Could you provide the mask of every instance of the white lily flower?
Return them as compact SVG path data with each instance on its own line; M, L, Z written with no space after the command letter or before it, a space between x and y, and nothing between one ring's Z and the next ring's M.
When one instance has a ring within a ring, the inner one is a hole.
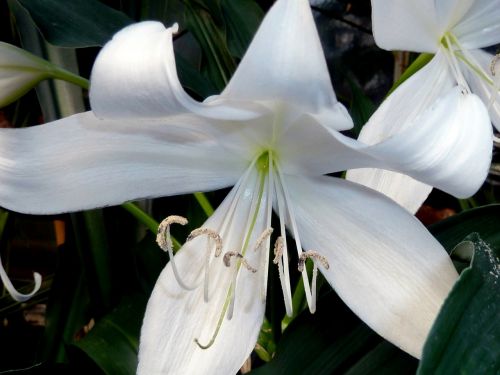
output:
M500 43L500 0L372 0L372 21L375 40L379 47L389 50L405 50L435 54L428 64L402 84L386 99L364 127L358 139L369 144L377 143L408 127L439 98L445 95L458 85L465 91L477 94L488 108L493 124L500 131L500 80L500 65L495 63L494 56L478 49ZM416 212L433 188L406 176L391 172L374 169L359 169L348 172L347 179L360 183L386 194L411 212ZM471 142L467 147L474 148L477 153L489 153L493 144L485 144L481 147ZM479 124L480 118L473 120L477 125L477 132L485 131L484 124ZM470 169L461 170L463 174L475 173L473 165ZM450 116L456 115L449 108Z
M0 108L12 103L23 95L40 82L49 78L56 78L78 83L80 78L61 68L22 49L4 42L0 42Z
M149 302L142 327L138 374L235 374L254 347L264 315L273 208L277 217L275 259L281 278L285 307L291 314L291 299L289 249L295 247L301 267L308 256L316 263L311 281L302 269L309 310L315 311L315 274L318 268L345 302L376 332L418 358L428 332L457 275L444 249L412 215L381 194L354 183L324 174L360 167L379 167L403 172L458 196L469 195L478 189L487 174L490 156L476 153L470 142L480 147L492 140L487 111L476 96L454 89L404 132L371 147L338 133L353 126L350 116L334 94L321 46L307 0L278 0L267 14L233 78L222 93L199 104L183 92L176 73L172 42L176 26L166 29L158 22L144 22L122 29L100 52L92 74L90 96L92 110L44 125L17 130L0 128L0 205L21 212L44 214L80 210L117 204L134 199L213 190L234 185L230 193L204 225L193 233L160 275ZM162 224L159 242L170 253L169 225L186 223L182 217L170 217ZM478 117L487 129L482 134L471 119ZM465 176L459 172L474 165L476 176ZM293 237L295 246L286 241L286 226ZM448 114L451 107L455 117Z

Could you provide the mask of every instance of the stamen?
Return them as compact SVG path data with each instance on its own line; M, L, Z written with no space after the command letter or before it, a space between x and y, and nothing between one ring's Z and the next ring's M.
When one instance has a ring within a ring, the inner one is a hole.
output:
M311 250L302 253L299 258L298 268L299 272L304 272L305 268L305 261L309 258L314 259L318 261L322 264L325 269L329 269L329 264L326 258L317 252ZM312 298L310 308L311 313L315 313L316 307L317 291L316 293L317 285L317 267L316 262L313 262L314 266L313 265L312 284L311 288L312 290Z
M231 257L236 257L240 260L242 265L248 270L253 273L257 273L257 269L251 266L248 262L243 255L235 251L229 251L224 254L223 261L226 267L230 267L231 266L230 261Z
M183 289L188 290L193 290L198 286L191 286L186 284L181 278L176 265L174 258L173 250L173 246L170 233L170 225L175 224L186 225L189 221L185 218L177 215L169 216L161 222L158 228L158 232L156 241L161 248L169 254L170 261L172 264L172 270L176 279L178 283Z
M209 278L210 256L211 251L210 243L210 239L213 239L215 242L215 257L218 257L222 251L223 245L221 236L218 233L211 229L203 227L194 230L190 233L186 240L188 242L199 236L204 235L208 235L207 242L207 246L205 262L204 270L205 268L204 283L204 301L209 303Z
M293 207L288 203L291 202L289 193L285 183L284 182L282 173L277 164L276 167L278 182L282 190L282 192L286 206L293 236L295 240L296 247L299 257L302 252L302 247L293 209ZM312 313L311 307L313 300L307 272L303 271L302 274L305 296ZM285 271L285 275L288 275L287 252L284 250L283 256L283 260ZM280 203L280 195L278 187L277 188L278 206ZM280 208L280 222L284 223L283 215ZM289 275L288 277L288 292L291 300L291 291L289 285ZM282 230L282 234L284 237L284 227ZM286 239L285 241L285 249L286 247Z
M275 258L274 256L273 262L274 264L278 264L281 259L283 255L284 244L283 241L283 237L279 236L281 237L278 237L275 243L274 252Z
M286 312L288 316L293 316L293 310L291 294L290 289L290 281L288 272L288 268L285 269L285 260L284 255L286 254L285 247L286 246L285 242L284 237L280 236L276 240L274 248L274 256L273 263L278 265L278 270L280 282L284 298Z
M254 251L258 251L263 245L266 240L270 237L273 232L273 228L270 227L264 231L259 237L256 242L254 249Z
M496 76L496 66L497 64L500 60L500 53L497 53L493 58L490 64L490 70L492 75L495 76Z
M462 88L462 93L467 94L465 93L470 93L470 89L464 76L460 68L457 60L455 54L455 50L449 34L447 32L443 38L446 42L445 47L449 52L445 51L445 55L447 59L451 69L457 82Z
M218 257L222 253L223 245L222 239L220 235L215 231L211 229L203 227L194 230L189 234L186 240L186 242L188 242L199 236L203 235L207 235L210 238L214 240L215 244L215 257Z
M329 269L329 264L326 258L322 255L315 251L311 250L309 251L304 252L299 256L299 260L298 269L300 273L304 270L304 266L306 259L310 258L314 259L318 261L322 264L325 269Z

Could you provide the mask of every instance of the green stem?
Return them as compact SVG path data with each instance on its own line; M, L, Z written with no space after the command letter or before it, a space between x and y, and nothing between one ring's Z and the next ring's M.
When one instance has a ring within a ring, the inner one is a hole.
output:
M200 192L197 192L193 194L195 198L203 210L207 217L209 217L213 214L214 210L211 204L204 193Z
M140 222L146 226L153 234L157 235L159 223L153 218L145 212L138 206L135 203L129 202L122 204L122 207L130 213ZM180 242L172 236L171 237L174 248L174 250L178 250L181 246Z
M88 90L90 86L90 81L78 75L72 73L64 69L60 68L56 68L50 73L52 78L63 80L76 85L84 89Z

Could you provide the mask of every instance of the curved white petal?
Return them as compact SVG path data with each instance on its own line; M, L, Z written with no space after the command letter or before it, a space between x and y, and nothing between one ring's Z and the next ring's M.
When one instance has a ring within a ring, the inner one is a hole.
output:
M279 159L284 171L289 174L306 175L317 175L341 170L345 168L360 168L370 166L400 172L459 197L469 196L476 192L482 184L488 173L492 151L492 131L487 109L478 97L472 94L463 94L457 86L411 122L403 125L403 130L372 146L347 138L341 134L322 127L306 116L300 119L281 136ZM379 189L385 188L384 193L395 193L399 203L404 205L409 210L416 210L422 202L420 197L411 194L421 194L423 198L430 192L430 187L412 181L414 185L405 185L408 181L395 178L384 180L386 175L362 171L358 176L350 170L348 178L362 176L364 185L372 183ZM374 176L380 179L375 181L365 177Z
M158 280L148 304L141 333L138 374L142 375L169 374L235 374L254 348L263 319L265 308L265 290L263 283L267 274L267 267L260 266L262 261L268 258L268 249L254 250L250 248L246 254L249 263L258 269L257 273L251 273L242 266L237 280L235 305L232 319L223 318L222 325L212 347L203 350L193 341L197 339L203 344L209 342L214 332L226 299L234 268L230 269L223 265L222 255L212 260L209 282L209 302L204 301L203 284L191 292L180 288L172 272L171 263L167 265ZM220 232L224 245L224 252L232 250L241 252L249 224L252 220L253 212L258 195L256 187L260 179L255 169L247 181L235 187L221 205L203 226ZM181 275L187 283L203 282L206 250L206 239L201 237L185 244L174 258ZM253 244L257 238L266 228L266 198L264 194L249 244Z
M155 118L189 112L195 113L204 117L227 119L247 119L255 116L253 109L245 108L241 104L226 105L228 101L213 103L200 103L191 98L183 89L177 77L172 38L172 34L177 31L177 24L167 29L159 22L147 21L128 26L116 34L111 41L106 44L99 54L94 65L91 77L90 100L92 109L98 117L106 119Z
M376 144L392 137L397 137L390 144L400 142L403 146L402 153L411 157L411 152L417 157L425 158L436 165L432 158L440 152L445 152L443 147L436 147L429 144L429 140L422 139L423 145L414 144L414 148L407 148L407 143L415 139L414 130L422 134L424 127L429 132L429 136L437 140L431 143L443 142L449 147L453 148L447 133L452 127L456 133L468 135L467 131L476 132L474 124L466 124L460 129L461 124L450 121L451 117L446 116L446 111L452 113L453 109L442 104L442 116L447 120L442 123L431 115L427 115L426 126L422 126L420 118L439 98L450 92L454 84L454 80L449 71L445 56L439 51L429 63L400 86L385 100L363 128L358 139L364 143ZM376 169L357 169L348 171L347 179L364 185L381 192L394 200L411 212L416 212L432 190L431 186L422 183L406 175L386 170ZM404 173L414 175L402 165L400 167L394 166L390 169L403 171ZM473 154L469 153L468 166L474 163ZM470 145L463 145L465 150L474 150ZM425 183L436 184L433 180L424 179ZM397 159L403 156L393 155ZM448 167L442 163L440 167ZM479 127L480 135L483 128Z
M415 119L435 102L437 98L443 95L453 87L454 80L449 71L447 62L443 53L438 52L434 58L424 67L397 88L382 104L363 128L358 139L366 144L374 144L382 141L410 126ZM430 186L421 183L408 176L386 170L366 169L348 170L347 179L367 186L386 194L411 212L415 212L427 197L432 189Z
M385 160L391 165L393 170L400 171L460 198L464 198L473 194L480 188L488 174L492 153L492 128L487 109L481 100L474 94L462 93L460 88L456 87L439 100L419 117L414 120L410 127L379 144L373 146L366 151L373 156Z
M434 0L372 0L372 16L373 32L376 43L379 47L389 50L399 50L435 53L438 49L439 41L444 30L439 25Z
M463 71L472 91L479 96L488 108L491 119L493 124L498 131L500 131L500 61L496 65L495 77L491 73L491 64L494 58L493 55L481 50L474 50L469 51L476 61L496 87L496 96L492 98L495 94L494 88L472 70L463 64Z
M461 21L476 1L477 0L436 0L435 3L436 13L439 26L439 29L443 31L448 31L455 25Z
M330 116L334 117L330 122L335 129L342 130L352 127L352 122L343 110L337 107L337 101L331 82L322 48L308 1L304 0L281 0L276 2L265 17L238 68L228 85L220 96L226 98L235 98L244 100L285 101L310 113L314 113L326 118Z
M454 27L452 31L458 38L463 46L468 49L488 47L500 43L500 0L475 0L472 6L459 23Z
M5 288L10 295L15 301L20 302L24 302L28 300L36 294L40 288L42 282L42 278L40 274L35 271L33 275L35 284L32 291L30 293L24 294L18 292L10 280L3 266L2 262L0 257L0 278Z
M327 271L318 263L320 270L339 295L354 312L379 334L415 357L420 357L423 344L440 307L458 276L445 250L412 215L379 193L348 181L327 177L310 179L288 176L287 181L294 204L298 228L305 250L314 249L326 257L330 267Z
M123 121L104 121L96 118L91 111L44 125L21 129L0 129L0 205L19 212L43 214L73 211L118 204L129 200L177 194L203 190L210 190L232 185L247 165L247 143L237 143L240 127L225 127L221 129L193 115L172 117L167 120ZM231 141L232 150L223 146Z

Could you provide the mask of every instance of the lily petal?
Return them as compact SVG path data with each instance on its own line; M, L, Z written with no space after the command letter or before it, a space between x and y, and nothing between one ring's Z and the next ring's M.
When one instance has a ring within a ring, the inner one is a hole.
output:
M439 40L444 29L438 26L438 17L435 6L435 0L372 0L372 14L373 34L377 45L383 49L392 50L399 50L434 53L438 50Z
M464 48L469 49L482 48L494 45L500 43L500 0L475 0L473 4L463 19L453 28L453 32L460 41Z
M193 341L197 339L203 344L209 341L215 331L228 295L228 291L233 275L234 268L227 268L223 263L222 256L212 260L209 279L209 302L204 301L204 290L203 285L192 291L187 291L181 288L174 277L170 262L165 268L158 280L148 304L141 333L138 374L142 375L167 374L235 374L254 348L263 319L265 308L265 289L263 285L267 272L267 267L258 267L268 257L267 250L256 251L249 249L245 256L251 264L259 269L255 274L242 267L237 279L235 304L232 319L223 318L221 327L212 346L207 349L202 349ZM247 182L235 187L204 225L220 233L224 243L224 250L234 250L241 251L258 193L254 188L260 179L255 168ZM196 238L183 246L175 256L176 265L184 279L191 284L203 282L206 251L206 238ZM265 203L258 212L253 233L258 235L266 229ZM254 243L257 237L252 235L249 243Z
M428 108L441 96L450 90L454 84L454 80L449 71L446 57L439 51L428 64L402 84L385 100L363 128L358 139L366 144L374 144L382 141L410 126L417 116ZM348 170L347 179L367 186L386 194L411 212L415 212L427 197L432 188L405 175L388 171L369 169ZM436 123L436 127L441 125Z
M28 300L36 294L40 288L42 283L42 276L38 273L34 271L33 277L34 275L34 282L35 284L31 293L23 294L17 291L12 283L9 278L3 266L1 259L0 260L0 278L5 288L9 294L15 301L19 302L23 302Z
M489 79L496 84L496 96L492 101L492 96L495 92L492 86L486 83L478 74L464 66L463 70L467 80L473 92L479 96L488 107L490 116L493 124L498 131L500 131L500 82L498 76L500 76L500 68L497 68L496 74L494 77L491 73L490 67L494 57L493 55L481 50L474 50L469 51L472 55L477 63L479 63Z
M175 62L172 37L179 27L175 25L167 29L159 22L147 21L128 26L116 34L111 41L106 44L97 57L91 75L90 101L93 112L99 117L105 119L156 118L189 112L195 113L205 117L227 119L246 119L254 117L252 109L239 107L235 104L229 105L220 101L215 104L200 103L191 98L183 89L178 79Z
M291 198L295 204L297 223L302 242L306 249L314 249L326 257L330 267L327 271L318 263L320 270L345 303L365 322L379 334L415 357L420 357L423 344L440 307L458 276L445 250L412 215L379 193L348 181L328 177L304 178L287 176Z
M315 175L338 171L343 167L351 168L373 166L404 173L423 182L439 188L458 197L470 196L477 191L484 181L488 173L492 151L492 131L487 109L477 95L465 94L457 87L441 98L431 107L397 134L380 143L369 146L346 137L339 133L322 128L305 117L279 138L287 146L281 153L284 171L290 174L307 175ZM409 204L415 203L415 197L408 194L407 187L390 181L389 189L406 190L402 197L410 197ZM377 187L383 186L384 179L376 183L382 182Z
M178 194L203 190L211 190L232 185L246 168L248 161L234 151L240 144L235 144L233 150L225 148L224 131L193 115L172 117L167 120L147 120L138 125L135 121L105 121L97 119L92 112L86 112L44 125L21 129L0 129L0 148L2 152L0 159L0 205L19 212L43 214L74 211L117 204L136 199Z
M266 15L237 70L221 95L224 98L235 98L243 100L283 101L300 108L306 112L313 113L326 118L330 115L335 118L331 121L332 127L338 130L344 130L352 127L352 122L341 108L336 107L338 103L332 87L331 82L322 48L308 1L304 0L282 0L276 2Z
M52 68L48 62L33 55L22 49L0 41L0 108L9 104L16 100L41 81L51 76Z

